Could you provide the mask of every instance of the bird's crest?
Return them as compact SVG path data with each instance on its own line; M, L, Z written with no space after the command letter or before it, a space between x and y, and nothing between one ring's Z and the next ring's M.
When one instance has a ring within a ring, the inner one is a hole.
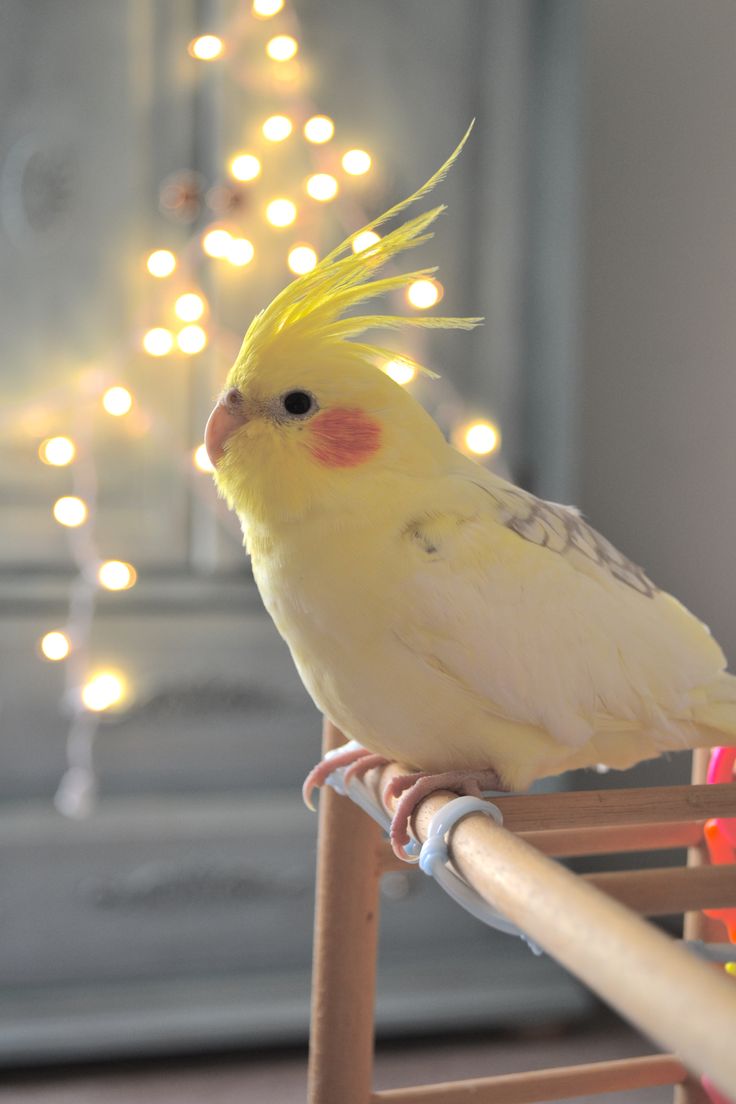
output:
M352 243L358 234L374 230L425 196L442 181L462 150L472 128L472 124L453 153L422 187L349 236L326 256L309 272L297 278L278 294L268 306L254 317L247 331L238 357L230 373L229 384L239 384L273 355L288 357L293 348L302 358L309 347L340 344L350 355L371 363L399 359L428 375L436 375L403 353L398 354L378 345L351 340L372 329L398 329L410 327L471 329L483 320L478 318L429 317L371 314L352 314L345 318L345 312L366 301L407 286L415 280L431 276L437 268L429 268L376 279L372 278L383 266L403 252L423 244L434 235L428 229L446 208L441 205L406 221L360 252L354 253Z

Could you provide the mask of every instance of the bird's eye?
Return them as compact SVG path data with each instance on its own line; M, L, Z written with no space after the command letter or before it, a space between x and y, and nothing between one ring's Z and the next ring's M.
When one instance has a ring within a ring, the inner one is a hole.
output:
M229 411L233 412L238 410L242 403L242 393L235 387L231 387L225 394L223 398L223 404Z
M285 410L291 415L302 416L310 412L314 405L314 397L307 392L299 390L295 390L284 395L282 399L282 404Z

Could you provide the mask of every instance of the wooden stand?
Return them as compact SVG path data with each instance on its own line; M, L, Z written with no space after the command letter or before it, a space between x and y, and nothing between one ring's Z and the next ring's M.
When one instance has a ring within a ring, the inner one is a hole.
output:
M707 1073L736 1096L736 987L719 969L697 959L637 915L686 911L688 938L725 939L725 929L692 910L736 903L736 867L709 868L702 845L702 820L711 815L736 816L736 785L704 787L707 753L694 757L693 786L507 797L495 801L504 814L504 828L480 812L466 817L450 832L451 861L475 889L641 1030L673 1054L380 1092L372 1092L373 1016L380 874L398 866L377 825L350 801L326 787L321 794L308 1104L468 1104L523 1104L665 1084L676 1085L676 1104L702 1104L707 1099L691 1071ZM681 846L691 844L687 869L576 876L545 856ZM423 841L432 815L455 796L446 792L429 795L417 809L412 830ZM325 749L341 744L342 734L326 722Z

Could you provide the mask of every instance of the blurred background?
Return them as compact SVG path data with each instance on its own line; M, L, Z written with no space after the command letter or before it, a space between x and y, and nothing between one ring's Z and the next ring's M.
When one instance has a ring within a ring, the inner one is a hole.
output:
M341 0L0 0L0 729L0 1025L0 1061L7 1066L302 1043L307 1034L315 820L302 806L298 786L319 753L320 722L254 589L236 522L218 502L200 450L204 421L251 318L290 278L431 175L476 118L475 129L457 166L436 196L450 207L418 261L441 270L396 309L485 316L476 333L401 338L387 367L422 400L459 446L543 497L580 505L591 522L710 625L728 654L736 656L735 546L736 146L736 10L730 0L476 0ZM541 1025L588 1016L591 998L559 969L464 915L419 874L385 878L377 1020L382 1036ZM587 786L686 781L690 764L678 756L618 777L572 776L564 784ZM412 378L401 352L442 373L437 383Z

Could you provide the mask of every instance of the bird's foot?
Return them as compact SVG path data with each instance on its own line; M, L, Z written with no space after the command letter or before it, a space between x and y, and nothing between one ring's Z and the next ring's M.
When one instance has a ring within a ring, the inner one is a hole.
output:
M398 799L392 818L390 830L390 840L393 851L400 858L405 860L409 858L404 846L410 841L409 822L417 806L428 794L441 790L449 790L463 796L481 797L483 791L504 789L496 772L490 769L482 771L468 771L456 770L434 774L422 772L396 776L390 780L383 792L384 805L391 798Z
M384 757L377 755L362 747L353 745L342 749L338 749L324 757L308 774L303 784L302 791L303 799L308 808L314 811L312 796L314 789L322 787L334 771L344 767L348 768L342 778L346 787L354 777L362 777L367 771L375 766L384 765L388 762Z

